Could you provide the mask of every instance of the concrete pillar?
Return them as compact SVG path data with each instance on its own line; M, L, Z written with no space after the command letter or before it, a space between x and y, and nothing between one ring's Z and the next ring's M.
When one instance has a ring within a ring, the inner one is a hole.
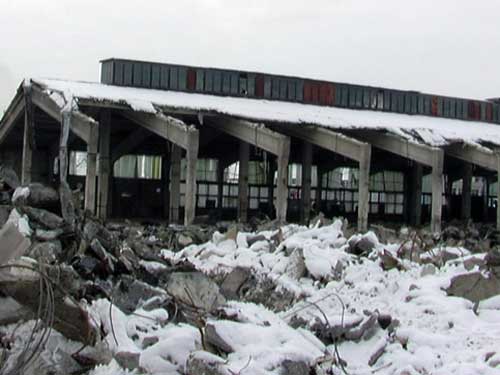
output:
M65 184L67 183L68 167L68 144L69 134L71 126L71 112L62 112L62 118L60 139L59 150L59 170L60 182Z
M325 173L324 168L319 165L317 167L317 185L315 193L315 201L317 213L320 213L322 210L322 193L323 187L322 185L324 173Z
M239 188L238 211L238 220L241 222L248 222L248 202L249 204L248 193L249 190L248 185L249 158L250 145L246 142L240 140L239 149L239 163L238 184Z
M441 230L442 207L443 199L442 195L443 191L443 170L444 152L441 150L434 150L433 153L433 164L431 177L432 183L432 200L431 223L431 228L432 232L440 232Z
M489 220L489 209L488 205L489 197L489 178L486 176L483 179L483 222L488 222Z
M358 208L358 231L364 232L368 230L369 199L370 166L371 156L371 146L367 144L361 148L361 152L359 164Z
M222 160L218 160L217 167L217 199L218 205L217 204L218 215L220 219L222 217L223 209L223 194L224 174L225 164Z
M313 152L312 143L303 140L302 147L302 175L301 198L301 218L302 222L307 224L309 222L311 214L311 178L312 164Z
M92 214L96 214L96 196L97 174L97 156L99 136L99 129L97 124L90 125L90 136L89 141L87 145L87 169L86 173L85 194L85 210L89 210Z
M274 198L274 178L276 171L276 162L273 160L268 160L268 173L267 178L268 188L269 210L268 214L271 218L273 214Z
M99 141L98 168L98 197L97 201L98 207L98 214L101 219L106 219L110 216L112 208L112 200L111 193L112 189L111 185L112 171L112 164L110 155L111 141L111 112L107 109L103 109L100 113L98 143Z
M196 204L197 186L196 182L197 166L199 143L198 132L194 133L188 133L188 143L186 151L186 179L185 202L185 206L184 225L189 225L193 223L196 215Z
M170 206L169 215L169 223L179 223L180 191L180 180L181 158L181 153L182 151L180 147L172 144L170 161L171 159L170 176L170 197L169 202Z
M277 220L282 223L286 222L287 207L288 199L288 167L290 148L290 139L288 138L285 140L280 141L280 150L277 156L277 183L276 206L276 210Z
M465 162L463 166L462 192L461 207L461 216L462 220L469 220L471 217L471 200L472 178L472 171L473 167L471 163Z
M23 142L22 159L22 163L21 184L27 184L32 182L33 155L34 137L34 117L33 106L31 96L31 86L27 86L24 88L25 94L25 105L24 128Z
M170 177L170 156L167 149L165 153L162 157L162 172L161 176L163 207L163 217L168 220L169 212L169 203L170 193L169 189ZM168 142L167 145L168 147Z
M420 163L414 162L414 165L412 166L410 180L408 205L409 217L409 223L416 226L421 225L422 201L422 189L423 167Z

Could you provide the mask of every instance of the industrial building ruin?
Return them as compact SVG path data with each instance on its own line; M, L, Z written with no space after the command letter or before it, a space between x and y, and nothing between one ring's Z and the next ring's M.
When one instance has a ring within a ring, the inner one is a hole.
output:
M496 100L482 101L260 73L114 59L101 61L101 83L45 79L25 79L0 122L0 164L14 168L24 183L39 182L56 186L63 181L82 193L82 206L103 218L153 218L190 225L197 216L207 215L219 219L237 219L244 222L253 216L264 214L282 221L308 221L315 212L350 218L363 232L374 219L419 225L430 222L433 231L440 231L442 220L458 219L500 223L500 208L497 204L499 160L496 150L500 145L500 107Z

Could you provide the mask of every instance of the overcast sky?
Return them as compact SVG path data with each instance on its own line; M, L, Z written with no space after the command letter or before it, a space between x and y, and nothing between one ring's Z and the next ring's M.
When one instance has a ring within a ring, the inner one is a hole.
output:
M500 96L500 0L312 0L306 1L284 0L181 0L146 1L115 0L0 0L0 112L8 105L23 77L32 76L95 81L99 79L99 59L117 57L217 67L246 69L348 82L424 91L450 95L483 98Z

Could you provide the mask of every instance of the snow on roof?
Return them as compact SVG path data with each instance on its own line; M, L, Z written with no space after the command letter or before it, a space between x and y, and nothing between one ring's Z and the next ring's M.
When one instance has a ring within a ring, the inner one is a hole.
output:
M294 124L310 124L340 130L366 129L387 131L410 140L434 146L442 146L453 143L461 142L477 146L483 144L500 146L500 126L479 122L440 118L365 110L359 110L320 106L295 103L234 97L228 97L191 93L113 86L97 83L44 79L32 79L33 82L49 92L58 92L66 103L75 99L80 99L129 105L133 110L156 113L156 107L162 107L228 115L263 122L284 122Z

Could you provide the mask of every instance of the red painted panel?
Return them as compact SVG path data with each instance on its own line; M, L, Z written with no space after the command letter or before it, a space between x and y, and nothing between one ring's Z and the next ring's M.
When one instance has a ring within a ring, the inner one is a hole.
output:
M311 83L311 101L312 103L317 104L319 103L319 83L315 82Z
M196 87L196 72L194 69L190 68L187 71L187 89L191 91L194 91Z
M476 120L480 119L480 104L476 102L472 101L469 101L468 104L468 118L471 119Z
M256 75L255 82L255 93L256 97L264 97L264 76L260 75Z
M492 103L488 103L486 107L486 120L491 122L493 119L493 107Z
M309 81L305 81L304 84L304 88L303 99L305 103L311 103L312 101L312 83Z
M334 88L333 84L329 83L319 83L319 100L320 104L325 105L333 105L334 103Z
M438 114L438 98L435 96L433 96L431 102L431 114L435 116L439 115Z

